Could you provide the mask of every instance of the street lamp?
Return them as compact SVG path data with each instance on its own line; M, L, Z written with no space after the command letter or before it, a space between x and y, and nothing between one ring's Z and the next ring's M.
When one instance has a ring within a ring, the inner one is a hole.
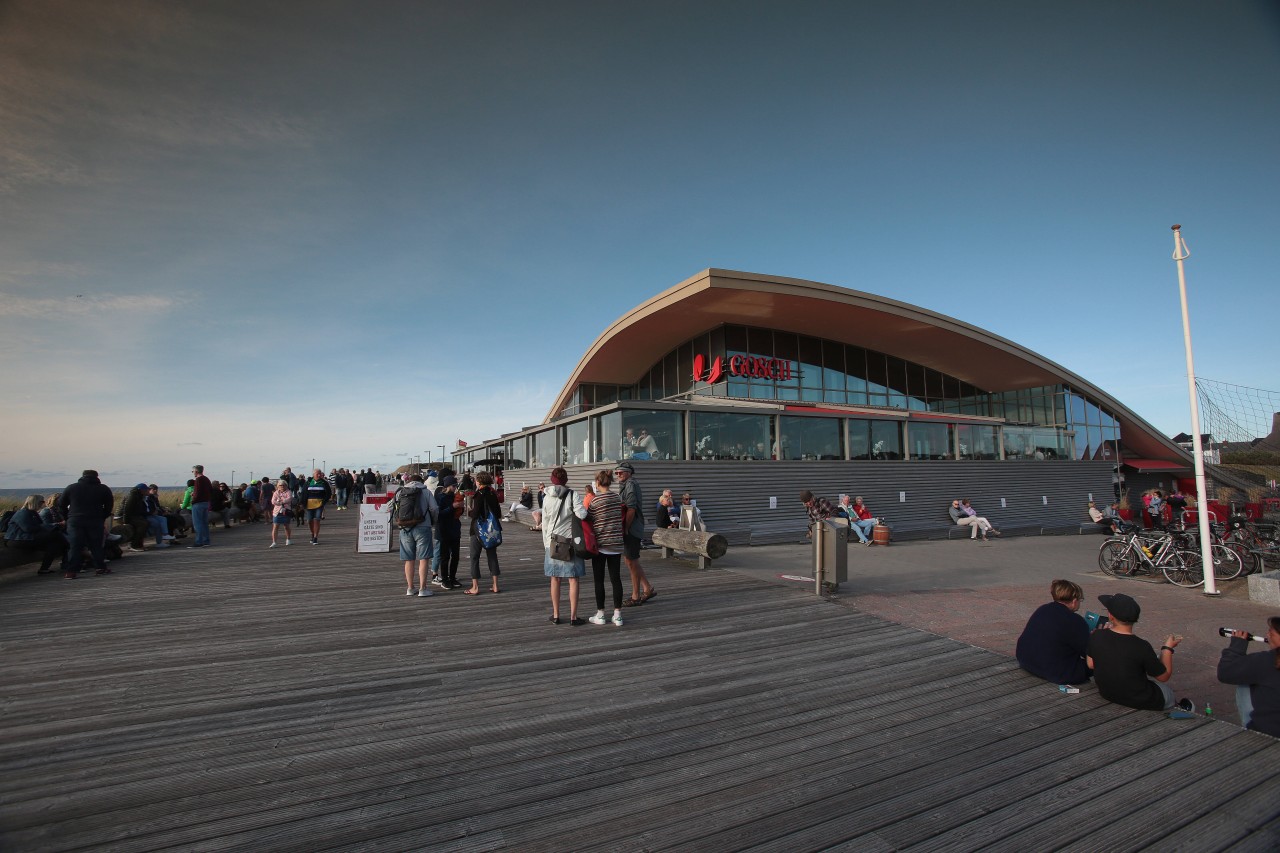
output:
M441 451L441 460L442 466L446 459L445 446L443 444L438 446Z

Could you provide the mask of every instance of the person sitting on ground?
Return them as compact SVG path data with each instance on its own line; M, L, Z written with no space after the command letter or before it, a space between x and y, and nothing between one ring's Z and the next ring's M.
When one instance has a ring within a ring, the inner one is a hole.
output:
M874 544L874 540L869 536L873 531L877 521L865 505L861 496L855 497L851 502L849 496L842 496L838 510L841 515L849 520L850 529L854 532L862 544L869 546Z
M1099 596L1099 602L1107 609L1111 627L1091 633L1087 646L1086 665L1093 671L1094 681L1102 697L1113 703L1141 710L1170 710L1175 706L1174 693L1167 683L1172 676L1174 651L1182 638L1171 634L1166 637L1158 656L1150 644L1133 633L1133 627L1140 617L1140 605L1131 597L1122 593ZM1183 699L1177 706L1189 711L1194 708L1189 699Z
M1266 641L1271 648L1247 654L1250 633L1242 630L1232 632L1229 646L1222 651L1217 670L1218 680L1223 683L1236 685L1236 699L1242 725L1249 729L1267 734L1273 737L1280 737L1280 615L1268 618Z
M1084 597L1082 587L1068 580L1059 579L1050 582L1051 601L1038 607L1030 617L1016 644L1016 657L1020 666L1031 674L1056 684L1081 684L1088 681L1093 673L1085 662L1090 632L1087 624L1078 612Z
M66 572L69 543L67 537L56 525L42 521L40 513L46 502L42 495L33 494L28 496L19 510L11 517L4 533L4 537L9 547L41 552L42 556L38 574L48 574L53 571L51 567L55 557L61 561L61 571Z

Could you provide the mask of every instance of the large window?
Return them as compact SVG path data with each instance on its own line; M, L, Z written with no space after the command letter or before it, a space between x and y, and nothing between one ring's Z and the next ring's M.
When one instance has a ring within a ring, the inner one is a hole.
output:
M691 412L691 439L693 443L693 458L706 460L721 459L769 459L773 456L772 417L763 415L749 415L722 413Z
M855 459L897 460L902 458L901 425L899 421L850 419L848 423L849 431L850 457Z
M999 458L998 447L998 428L992 425L980 425L962 424L957 426L959 446L959 455L961 459L980 459L987 460Z
M840 420L832 418L812 418L789 416L781 416L779 420L778 454L776 458L798 460L824 460L843 459Z
M622 416L621 411L616 410L593 419L595 444L593 456L593 462L616 462L622 460Z
M559 462L563 465L573 465L586 463L592 460L588 437L588 421L584 418L559 428L560 439L559 454Z
M510 469L516 469L528 467L527 448L527 439L524 435L515 439L507 441L505 444L506 467Z
M628 410L623 410L622 435L620 449L622 458L647 459L683 459L683 435L681 413L676 411Z
M1070 440L1064 431L1050 428L1030 427L1004 427L1004 434L1005 459L1065 460L1070 458Z
M554 467L557 463L556 430L550 429L534 434L533 439L533 467Z
M945 423L914 422L908 424L909 447L911 459L944 460L954 458L952 435L953 425Z

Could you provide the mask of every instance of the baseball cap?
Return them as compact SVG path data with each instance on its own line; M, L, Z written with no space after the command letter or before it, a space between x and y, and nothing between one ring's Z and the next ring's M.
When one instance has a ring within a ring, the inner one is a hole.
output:
M138 483L135 487L136 489L144 491L148 490L149 486L145 483Z
M1140 605L1131 597L1122 593L1103 595L1098 596L1099 602L1118 620L1128 623L1134 623L1139 620L1140 612Z

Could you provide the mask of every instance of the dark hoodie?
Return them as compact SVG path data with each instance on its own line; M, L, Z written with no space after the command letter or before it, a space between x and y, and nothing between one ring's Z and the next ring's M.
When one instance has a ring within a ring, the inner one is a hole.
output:
M438 534L441 539L454 540L461 540L461 526L457 508L454 498L455 493L446 491L449 487L458 485L454 476L446 476L440 481L440 485L435 492L435 496L439 509L437 528Z
M65 489L61 501L60 508L68 520L80 520L100 523L111 516L114 502L114 496L110 488L103 484L96 474L91 476L83 476Z

